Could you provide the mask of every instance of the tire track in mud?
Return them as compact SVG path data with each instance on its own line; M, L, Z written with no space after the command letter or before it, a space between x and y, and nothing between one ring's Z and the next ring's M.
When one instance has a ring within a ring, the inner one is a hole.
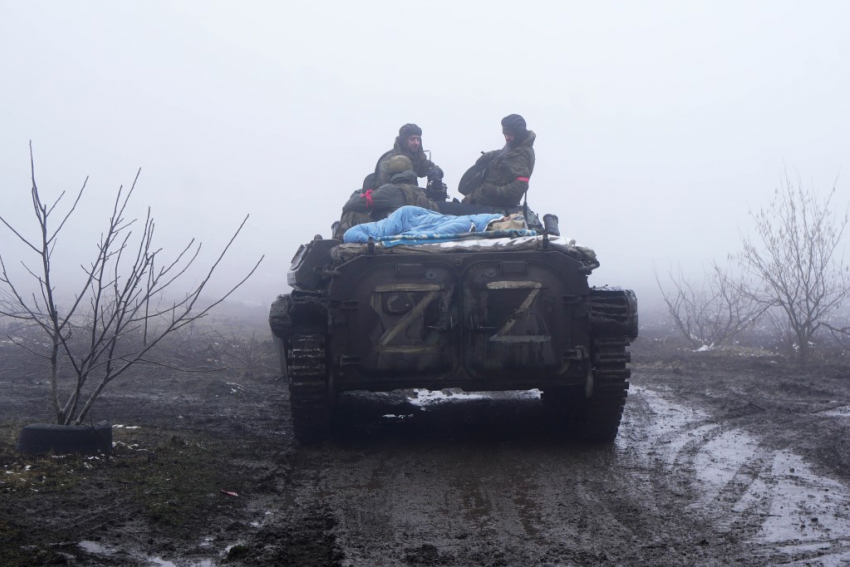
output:
M648 435L637 444L649 447L656 460L658 472L653 478L653 490L661 497L670 491L670 483L682 485L687 500L686 509L710 521L718 532L743 543L745 553L754 564L773 565L785 564L842 565L850 562L850 524L848 520L850 497L847 487L840 482L816 475L802 458L788 451L767 447L743 429L730 424L728 418L715 418L702 412L672 403L658 393L646 388L635 388L632 403L641 398L650 412L631 412L636 422L650 415L656 416L655 428L665 432L657 436Z
M553 433L543 416L538 399L502 399L473 404L449 403L432 411L418 426L412 422L350 430L347 440L327 449L330 462L320 485L337 521L336 542L345 558L342 565L540 565L631 564L678 565L684 561L706 565L719 564L710 557L721 546L722 555L729 556L729 543L704 532L701 520L681 517L681 501L651 488L657 466L631 446L596 447L574 444Z
M255 537L256 559L283 564L365 566L398 565L728 565L842 565L850 562L847 486L814 474L803 458L760 441L750 430L759 423L742 414L717 416L683 405L669 392L633 386L618 441L607 448L576 444L553 432L535 396L471 397L420 408L399 406L355 408L359 418L347 423L339 439L321 446L295 449L278 468L278 511Z
M355 448L346 460L349 468L329 474L325 488L331 499L339 524L338 539L350 565L435 564L513 564L505 560L505 551L491 543L495 538L504 541L510 557L520 555L528 537L533 537L527 517L534 514L533 503L522 493L521 487L533 492L533 486L526 481L521 465L503 460L501 472L492 469L490 457L463 448L447 451L430 443L407 445L402 440L392 440L384 447ZM518 482L502 495L498 493L500 474L508 474ZM466 457L458 459L461 452Z
M245 546L245 551L235 556L228 552L226 563L241 565L290 565L302 567L337 566L342 556L336 544L335 530L336 522L321 488L323 475L329 461L327 453L319 447L294 451L290 450L277 454L274 459L275 466L261 480L263 486L262 495L254 493L248 508L257 520L251 523L250 535L238 544Z

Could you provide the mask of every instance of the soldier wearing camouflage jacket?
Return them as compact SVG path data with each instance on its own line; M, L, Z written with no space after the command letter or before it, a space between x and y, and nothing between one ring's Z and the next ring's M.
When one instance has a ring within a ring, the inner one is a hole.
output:
M535 165L535 153L533 147L536 136L534 132L527 129L525 120L520 115L512 114L502 120L503 131L506 141L504 148L484 153L464 175L460 181L459 190L465 197L462 202L497 207L511 207L518 206L529 187L529 181Z
M388 172L387 167L388 162L392 157L403 155L412 161L412 168L418 178L428 176L429 181L434 175L442 179L442 170L428 159L422 147L421 135L423 130L415 124L405 124L400 128L398 137L396 137L393 149L386 152L379 158L373 176L367 178L364 182L364 189L373 188L378 188L391 181L392 174Z
M411 161L405 156L394 156L387 161L386 170L391 177L390 183L383 184L377 189L371 189L355 192L344 206L342 216L334 236L340 240L348 228L367 222L372 222L383 219L402 206L411 205L433 210L438 210L437 205L426 197L425 193L418 185L418 180Z

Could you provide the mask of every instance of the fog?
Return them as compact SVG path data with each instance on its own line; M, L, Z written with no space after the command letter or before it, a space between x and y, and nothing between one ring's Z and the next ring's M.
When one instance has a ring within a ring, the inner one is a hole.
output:
M738 250L750 211L768 204L784 170L825 191L838 179L839 205L847 202L847 180L838 174L850 164L850 4L839 2L420 2L20 2L0 1L0 215L31 233L29 141L33 143L38 184L47 199L78 189L89 175L86 193L56 254L62 277L79 281L79 264L89 261L116 189L142 171L129 215L143 217L148 205L157 219L157 242L174 256L193 236L203 241L207 265L247 213L251 217L213 285L222 291L265 254L260 270L233 298L247 303L266 304L286 289L286 269L297 246L319 232L326 237L344 202L392 143L401 125L412 121L423 128L423 145L445 172L450 196L457 197L456 183L481 152L503 146L500 119L510 113L522 114L535 134L536 165L527 199L534 211L559 215L562 234L596 250L602 264L590 282L635 288L646 306L658 296L651 269L680 265L694 273ZM23 250L4 229L0 249L7 261L21 259Z

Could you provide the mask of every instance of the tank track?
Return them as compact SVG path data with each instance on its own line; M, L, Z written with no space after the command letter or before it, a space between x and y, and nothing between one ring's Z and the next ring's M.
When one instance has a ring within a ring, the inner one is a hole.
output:
M294 290L291 294L279 297L272 307L270 321L274 334L283 343L284 357L283 372L289 383L291 413L295 438L302 443L317 442L327 437L330 431L330 419L332 406L328 380L327 349L327 301L325 295Z
M626 337L597 337L592 341L591 356L593 379L592 397L585 398L579 413L576 425L578 437L588 441L606 443L613 442L617 435L629 388L630 369L626 368L631 356L626 349L630 342Z
M627 337L634 340L638 335L638 323L637 300L633 291L629 290L602 288L592 288L590 295L590 311L591 325L594 335L602 337Z
M605 443L613 442L617 434L625 405L631 372L627 365L630 361L630 353L626 350L632 339L637 336L637 307L634 293L628 290L594 289L590 292L591 346L591 357L593 384L591 396L585 399L577 420L577 435L583 440Z
M320 441L327 437L330 431L330 400L329 389L326 378L326 336L321 333L299 333L294 329L287 352L287 373L289 380L290 403L295 437L299 442L310 443Z
M599 443L610 443L616 438L624 409L629 386L630 370L627 366L631 358L627 348L637 334L636 303L633 292L603 289L592 289L590 297L591 333L590 347L591 353L589 371L592 377L592 389L588 398L585 388L560 389L556 388L542 392L542 401L547 410L555 412L558 418L566 418L566 422L573 434L580 440Z

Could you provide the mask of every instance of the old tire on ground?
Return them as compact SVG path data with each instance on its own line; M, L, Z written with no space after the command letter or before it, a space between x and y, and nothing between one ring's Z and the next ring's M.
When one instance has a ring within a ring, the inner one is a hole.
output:
M47 424L31 424L24 427L18 440L16 448L20 452L27 454L40 454L49 453L62 454L79 453L83 454L110 453L112 448L112 426L107 423L102 423L92 426L82 426Z

